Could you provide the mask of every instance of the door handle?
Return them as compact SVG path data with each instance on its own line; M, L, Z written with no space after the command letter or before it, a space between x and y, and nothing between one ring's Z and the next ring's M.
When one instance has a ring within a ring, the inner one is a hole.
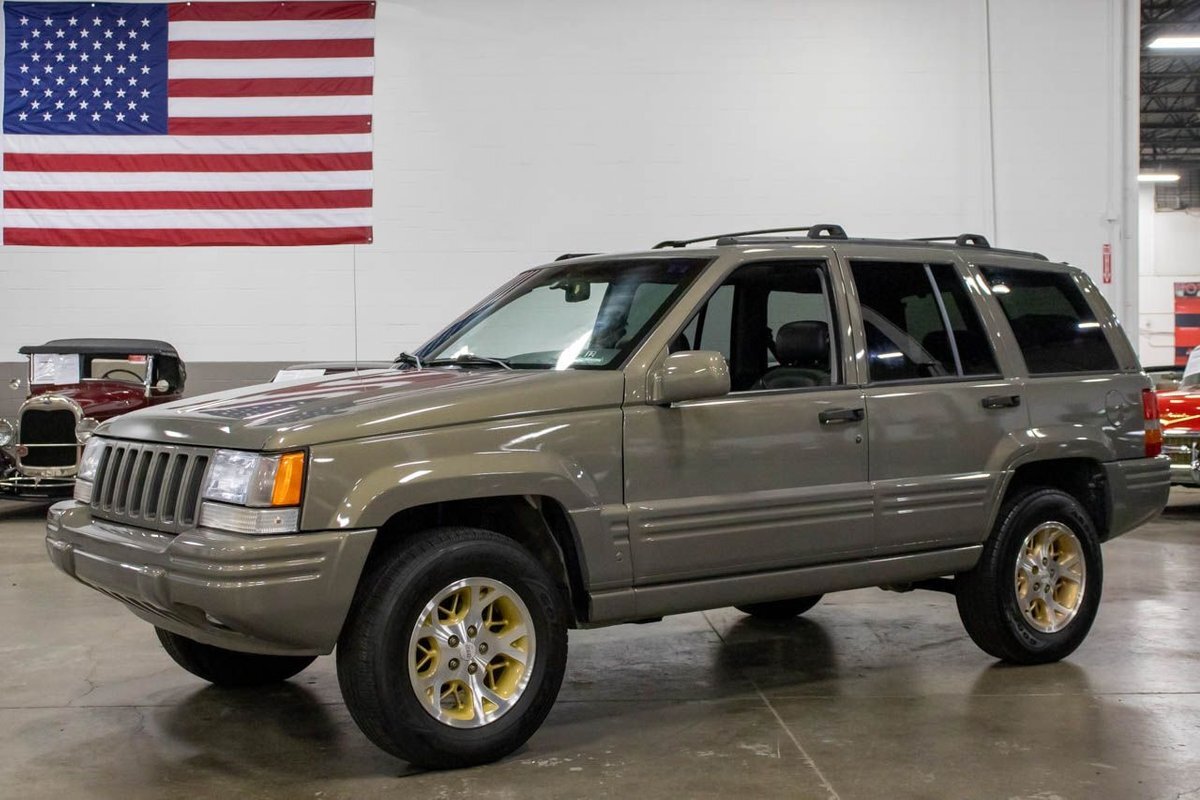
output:
M851 409L833 409L820 412L818 417L821 424L826 425L863 421L864 417L864 410L861 408L853 408Z
M1016 407L1020 405L1020 395L994 395L985 397L981 401L982 407L986 409L995 409Z

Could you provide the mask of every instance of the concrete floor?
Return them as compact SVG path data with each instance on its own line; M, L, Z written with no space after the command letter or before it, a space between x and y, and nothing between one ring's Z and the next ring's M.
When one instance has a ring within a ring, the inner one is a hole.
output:
M159 648L151 629L114 602L54 572L42 548L42 507L0 504L0 798L351 797L540 797L1039 798L1200 799L1200 491L1177 491L1164 517L1106 547L1106 595L1090 639L1065 663L1033 668L1002 667L977 650L962 630L950 596L924 592L903 595L866 590L834 596L794 623L765 626L728 609L671 618L660 624L573 632L568 672L559 701L546 723L525 747L499 764L456 772L422 773L374 748L355 728L340 700L332 658L322 658L291 682L270 691L223 691L208 686L177 668Z

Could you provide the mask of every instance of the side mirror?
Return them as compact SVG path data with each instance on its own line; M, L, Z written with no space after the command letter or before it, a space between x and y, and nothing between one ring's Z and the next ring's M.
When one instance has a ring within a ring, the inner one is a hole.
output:
M718 397L728 394L731 388L729 371L723 355L715 351L684 351L669 355L658 370L651 377L650 402L656 404L667 404L688 400L694 400Z
M171 387L170 383L166 379L161 379L156 383L154 385L154 390L160 393L166 393Z

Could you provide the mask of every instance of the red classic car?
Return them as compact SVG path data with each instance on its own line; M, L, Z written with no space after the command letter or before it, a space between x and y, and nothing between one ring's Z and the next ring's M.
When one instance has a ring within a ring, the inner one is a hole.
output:
M33 499L42 500L72 494L82 444L99 423L129 411L181 398L186 378L185 365L172 345L161 341L125 339L64 339L50 341L43 345L22 347L19 352L29 358L28 393L14 420L0 419L0 498Z
M1200 487L1200 348L1196 348L1190 356L1177 388L1172 391L1161 391L1157 394L1164 439L1163 453L1171 458L1171 479L1173 484Z

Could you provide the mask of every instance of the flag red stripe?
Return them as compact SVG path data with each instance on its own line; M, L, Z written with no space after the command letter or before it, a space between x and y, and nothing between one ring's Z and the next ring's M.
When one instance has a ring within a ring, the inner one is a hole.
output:
M343 77L339 78L272 78L250 79L174 79L168 81L169 96L173 98L186 97L259 97L371 95L373 91L373 79L369 77Z
M288 246L351 244L366 244L372 241L372 227L362 227L243 229L92 229L16 228L4 228L4 244L12 246L116 247L199 246L248 246L253 245Z
M8 190L3 193L3 206L10 209L71 210L175 210L180 209L203 210L307 209L348 208L371 208L372 190L266 191L226 192L180 191L138 192L130 191L98 192L26 191Z
M300 2L204 2L191 3L175 2L168 4L169 21L263 21L310 20L373 19L375 15L375 3L358 0L351 2L320 2L313 0L304 0Z
M351 133L369 133L371 129L371 115L350 115L346 116L249 117L205 118L172 117L169 121L168 131L170 135L305 135Z
M168 51L170 59L239 59L372 57L374 53L374 39L328 39L324 40L209 41L170 41Z
M301 172L370 170L372 166L372 154L368 152L335 153L199 155L187 154L107 154L103 155L4 153L4 170L14 172Z

